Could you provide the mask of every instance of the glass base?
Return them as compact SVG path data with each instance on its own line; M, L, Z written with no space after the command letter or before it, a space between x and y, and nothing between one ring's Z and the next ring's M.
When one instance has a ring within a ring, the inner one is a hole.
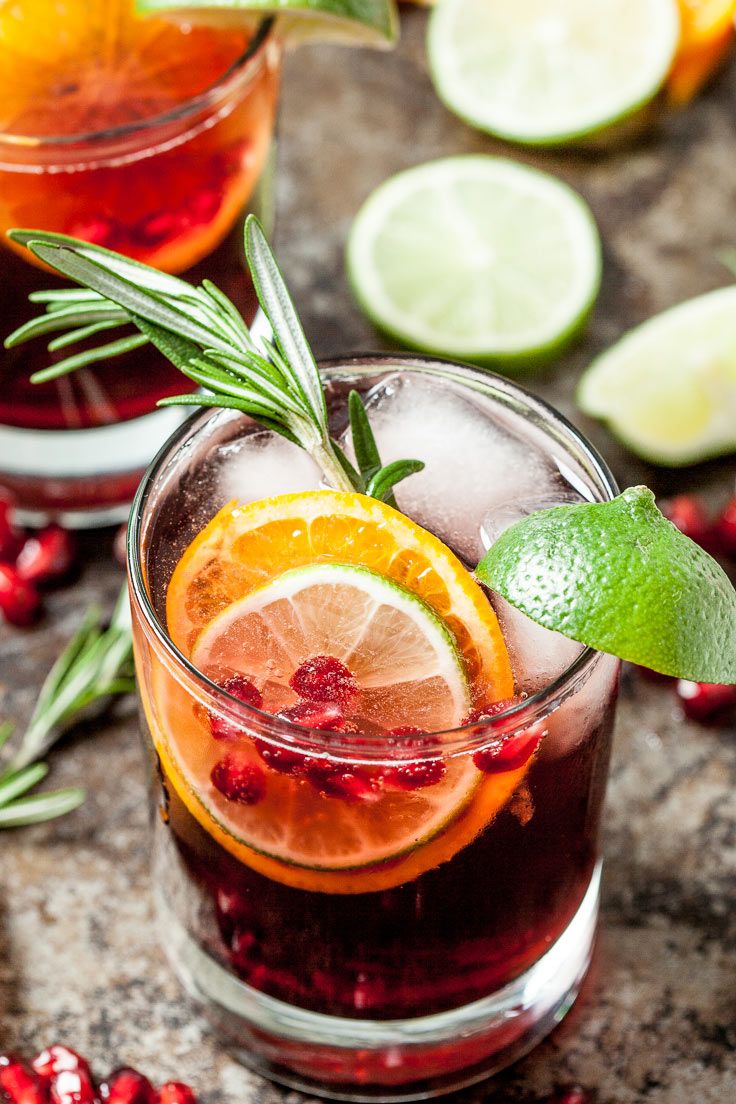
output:
M200 947L185 930L161 892L156 897L162 943L185 989L235 1056L244 1065L273 1080L302 1091L340 1100L388 1102L426 1099L473 1084L502 1069L533 1048L560 1022L575 1000L591 959L599 908L600 867L598 863L580 907L564 932L533 967L498 991L461 1008L422 1017L384 1021L351 1019L314 1013L267 996L238 980Z

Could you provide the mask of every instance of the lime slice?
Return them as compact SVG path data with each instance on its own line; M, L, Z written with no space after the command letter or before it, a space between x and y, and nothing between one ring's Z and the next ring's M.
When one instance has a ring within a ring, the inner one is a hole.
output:
M577 396L580 407L587 414L607 422L614 433L637 454L658 464L680 466L736 450L736 287L726 287L688 301L662 313L628 333L620 341L594 361L581 380Z
M290 42L310 40L335 41L358 45L390 46L398 39L398 16L394 0L198 0L188 3L177 0L136 0L136 10L142 14L170 15L178 21L197 23L221 23L238 26L251 23L269 15L277 16L281 35Z
M389 729L410 723L424 731L442 731L459 725L471 706L471 695L461 656L452 634L428 604L403 586L367 568L328 562L293 569L226 608L201 633L192 651L192 662L202 671L220 668L245 671L259 684L268 681L270 695L287 690L290 675L308 657L327 653L348 666L362 688L357 711L350 716L362 731L370 731L370 724Z
M679 15L676 0L547 0L441 0L430 18L428 41L430 67L438 93L448 107L474 126L510 140L532 144L560 143L591 134L635 112L655 96L668 74L679 43Z
M657 509L651 490L635 486L608 503L587 503L537 512L512 526L494 543L476 571L480 579L536 622L581 643L665 674L699 682L736 684L736 591L716 561L667 521Z
M581 328L598 293L601 268L600 244L594 220L584 201L572 190L549 175L500 158L479 155L443 159L402 172L378 188L359 211L350 233L347 255L348 275L357 298L373 322L409 346L451 357L512 367L534 361L559 350Z

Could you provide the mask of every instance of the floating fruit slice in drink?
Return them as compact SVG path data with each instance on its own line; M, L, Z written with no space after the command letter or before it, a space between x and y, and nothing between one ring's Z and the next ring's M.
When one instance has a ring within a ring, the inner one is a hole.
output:
M696 462L736 450L736 287L725 287L679 304L636 327L594 361L580 381L577 398L583 412L606 422L614 434L639 455L655 463L674 467Z
M406 344L438 354L512 367L556 352L581 328L596 298L600 281L600 245L595 223L587 206L577 194L553 177L502 158L465 156L439 160L402 172L379 187L365 203L352 226L347 251L348 274L357 299L373 322Z
M410 721L423 732L443 731L458 726L470 710L471 698L463 661L451 633L428 604L404 587L364 567L326 562L291 570L229 606L206 627L197 640L191 658L198 670L242 669L281 700L288 694L290 676L309 657L327 654L339 660L353 675L361 689L349 718L362 731L394 729Z
M595 133L631 115L654 97L666 78L679 43L679 18L676 0L558 0L554 5L545 0L443 0L431 15L428 40L430 66L437 91L448 107L474 126L513 141L530 144L562 143Z
M168 630L174 643L189 657L200 633L228 606L292 568L318 563L335 562L364 566L410 590L437 613L456 640L476 700L483 704L513 695L513 678L506 648L492 606L465 567L441 541L402 514L383 503L362 495L325 490L280 496L243 506L233 502L225 506L192 542L176 566L168 588L166 612Z
M681 105L690 100L725 60L734 45L734 0L679 0L681 19L681 33L680 44L675 61L667 81L667 95L672 104Z

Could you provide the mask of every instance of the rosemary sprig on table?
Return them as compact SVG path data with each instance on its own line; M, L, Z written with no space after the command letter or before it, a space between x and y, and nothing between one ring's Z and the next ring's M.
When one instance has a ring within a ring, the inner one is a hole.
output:
M88 611L80 627L52 667L43 684L27 729L11 757L0 769L0 828L16 827L53 819L78 807L85 799L85 791L78 787L37 794L29 793L48 774L49 766L39 761L67 729L98 710L104 709L115 695L131 692L135 688L128 598L124 587L117 601L109 626L103 629L99 610L93 608ZM6 745L13 731L12 723L0 724L0 750Z
M232 301L209 280L196 287L108 250L61 235L32 230L13 230L10 236L63 275L85 287L36 293L30 299L45 304L45 313L23 325L5 340L8 348L38 336L62 332L48 342L51 353L108 331L132 324L137 331L68 356L32 377L35 383L50 380L94 362L116 356L150 342L203 391L163 399L160 405L188 405L231 408L244 412L269 429L300 445L312 456L334 489L362 492L392 503L393 486L424 466L419 460L398 460L383 467L363 404L356 391L350 399L349 412L357 469L330 434L326 404L317 366L278 265L256 218L249 215L245 229L246 258L261 307L271 325L274 339L255 342Z

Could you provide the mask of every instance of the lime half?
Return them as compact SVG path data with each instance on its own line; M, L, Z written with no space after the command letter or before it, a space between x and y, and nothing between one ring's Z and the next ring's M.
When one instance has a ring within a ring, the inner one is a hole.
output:
M428 45L431 72L439 95L448 107L474 126L519 143L553 144L584 137L622 119L651 100L665 81L678 46L680 27L677 0L532 0L440 0L430 19Z
M358 45L388 46L394 44L398 37L398 16L394 0L194 0L188 3L181 0L136 0L136 10L141 14L169 15L178 21L216 23L241 26L271 15L277 16L281 36L291 43L304 40L335 41Z
M373 322L407 345L446 356L513 367L556 352L581 328L597 295L600 282L601 260L599 237L591 212L576 192L549 175L500 158L479 155L443 159L413 168L390 179L372 194L357 215L350 234L347 253L348 275L358 301Z
M698 297L663 312L630 332L594 361L581 380L577 396L581 410L608 423L613 433L637 454L658 464L680 466L736 450L736 287L726 287Z

